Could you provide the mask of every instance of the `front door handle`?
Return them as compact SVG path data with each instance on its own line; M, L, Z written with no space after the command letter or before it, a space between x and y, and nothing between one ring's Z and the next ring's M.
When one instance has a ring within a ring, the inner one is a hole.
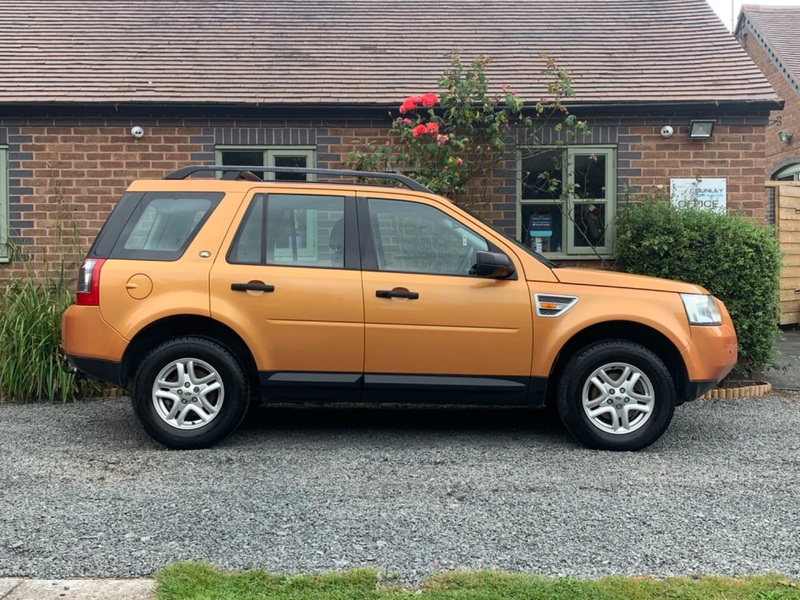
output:
M275 286L262 283L251 282L253 283L231 283L231 291L249 291L274 292Z
M401 290L398 289L394 290L376 290L376 297L381 298L402 298L414 300L419 298L419 294L417 292L413 292L406 290Z

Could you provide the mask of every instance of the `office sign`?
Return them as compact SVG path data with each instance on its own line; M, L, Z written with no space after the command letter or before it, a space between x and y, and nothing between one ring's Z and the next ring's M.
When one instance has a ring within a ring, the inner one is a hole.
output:
M690 179L675 178L670 180L670 198L672 205L681 208L691 208L716 212L726 214L726 198L727 194L725 178L703 178L699 177Z

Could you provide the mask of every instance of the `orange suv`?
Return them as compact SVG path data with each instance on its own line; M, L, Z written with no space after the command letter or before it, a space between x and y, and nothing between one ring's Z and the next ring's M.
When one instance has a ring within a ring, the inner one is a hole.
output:
M725 306L700 286L615 272L560 267L403 175L315 169L194 166L175 171L161 180L135 181L120 199L80 267L76 303L63 314L63 349L70 369L130 390L135 412L149 436L171 448L203 448L220 441L240 424L251 401L275 402L316 401L493 404L556 407L567 428L586 446L612 450L635 450L652 444L666 429L677 405L696 398L726 375L738 359L735 331ZM336 182L263 181L253 173L270 172L333 177ZM380 179L394 186L343 183L342 177Z

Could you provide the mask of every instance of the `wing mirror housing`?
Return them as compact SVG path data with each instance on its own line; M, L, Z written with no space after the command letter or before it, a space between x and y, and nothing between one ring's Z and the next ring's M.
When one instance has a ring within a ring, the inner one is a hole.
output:
M509 258L505 254L494 252L477 251L476 256L476 275L483 278L504 279L513 276L515 272L515 268Z

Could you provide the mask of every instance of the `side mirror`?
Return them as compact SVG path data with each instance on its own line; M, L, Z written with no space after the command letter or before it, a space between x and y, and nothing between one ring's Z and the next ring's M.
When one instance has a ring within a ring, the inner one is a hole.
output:
M476 276L484 278L504 279L514 275L515 269L509 258L505 254L493 252L478 251L476 254Z

